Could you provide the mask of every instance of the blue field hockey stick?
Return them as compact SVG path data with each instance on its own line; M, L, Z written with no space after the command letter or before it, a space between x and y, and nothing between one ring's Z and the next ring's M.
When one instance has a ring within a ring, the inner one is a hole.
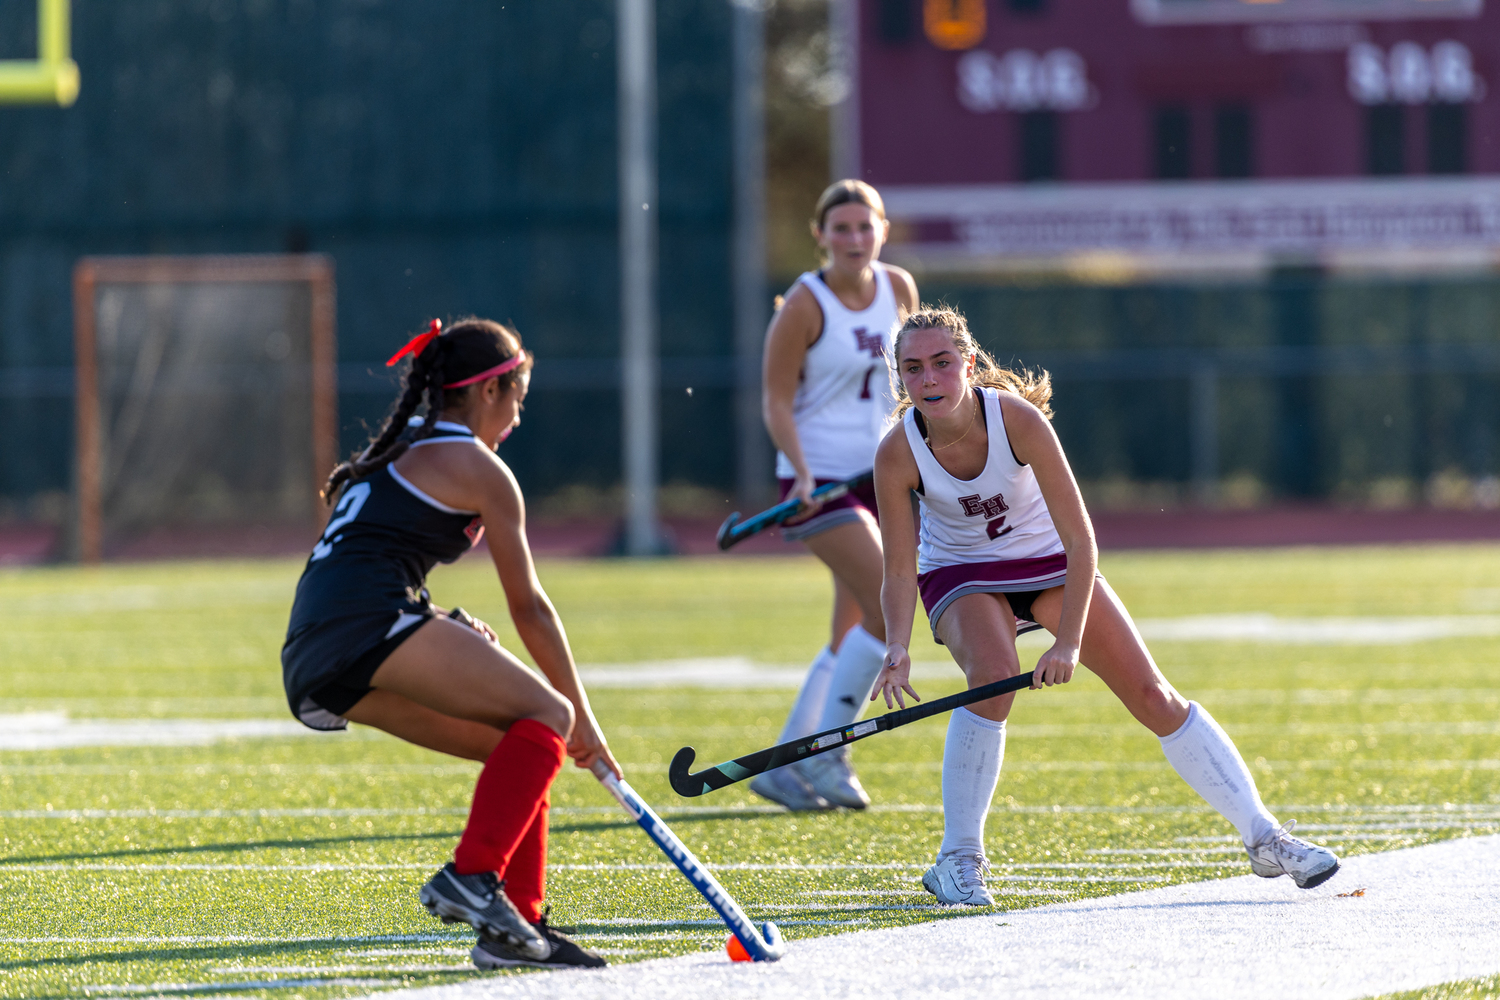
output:
M742 523L738 512L732 513L722 524L717 535L718 549L724 550L764 530L781 524L802 512L804 505L798 498L791 498L755 515ZM811 498L827 502L841 498L851 490L858 488L872 481L874 475L872 470L841 482L829 483L812 490Z
M698 772L689 772L697 752L691 747L681 747L669 765L669 780L674 790L683 797L694 797L722 788L760 773L820 754L860 739L964 706L1030 687L1034 676L1032 671L933 701L890 712L872 719L814 734L745 755Z
M764 923L759 932L739 905L687 847L626 781L614 775L603 761L599 759L592 767L592 772L632 818L663 851L718 914L754 961L775 962L786 953L787 946L777 926L771 922Z

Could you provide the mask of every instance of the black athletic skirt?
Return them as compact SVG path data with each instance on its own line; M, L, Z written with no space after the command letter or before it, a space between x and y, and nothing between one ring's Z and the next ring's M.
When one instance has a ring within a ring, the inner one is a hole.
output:
M436 615L429 602L419 598L400 611L387 610L363 615L339 617L305 625L288 636L281 654L289 706L295 716L306 725L319 730L346 729L344 714L372 690L369 679L398 646Z

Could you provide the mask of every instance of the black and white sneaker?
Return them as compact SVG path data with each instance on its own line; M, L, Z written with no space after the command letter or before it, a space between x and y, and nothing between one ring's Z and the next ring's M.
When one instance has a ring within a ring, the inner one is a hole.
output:
M1299 888L1312 888L1328 880L1339 870L1340 862L1334 852L1322 846L1311 844L1291 835L1290 830L1296 825L1296 820L1289 820L1257 845L1246 847L1254 874L1267 878L1274 878L1284 874L1290 875Z
M521 915L503 891L503 884L493 872L459 875L453 863L449 862L423 886L418 899L427 910L447 923L468 922L483 938L491 938L517 953L536 959L544 959L551 953L551 946Z
M545 914L533 928L548 942L551 952L548 957L541 959L524 955L501 943L481 937L471 952L471 958L477 969L488 970L522 966L553 969L568 968L604 968L608 963L602 956L591 950L584 948L568 937L563 931L575 932L575 928L557 928L549 925Z
M994 900L984 880L991 870L986 857L981 852L961 851L944 856L924 874L922 881L924 889L936 896L939 902L945 905L994 906Z

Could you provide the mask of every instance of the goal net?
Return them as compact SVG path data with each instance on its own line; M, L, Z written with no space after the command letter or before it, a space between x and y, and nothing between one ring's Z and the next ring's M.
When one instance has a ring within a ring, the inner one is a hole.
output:
M323 515L315 490L335 460L336 436L332 264L316 255L258 256L85 258L75 270L79 556L89 562L149 536L211 536L245 531L315 533Z

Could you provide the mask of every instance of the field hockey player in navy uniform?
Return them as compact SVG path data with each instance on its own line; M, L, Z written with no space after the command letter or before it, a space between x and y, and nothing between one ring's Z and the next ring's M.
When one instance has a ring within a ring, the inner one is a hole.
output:
M313 729L336 730L353 720L438 752L483 762L466 826L450 862L419 891L422 905L447 922L469 922L480 934L472 955L477 966L598 967L606 962L547 925L543 910L549 790L567 755L583 768L601 760L619 774L583 692L562 624L535 574L524 530L524 505L517 482L494 451L518 424L533 364L515 332L493 321L468 318L443 331L436 321L387 363L412 356L403 393L380 433L359 456L333 470L324 495L336 504L299 582L281 662L292 713ZM484 534L515 626L546 682L497 643L492 629L458 610L446 613L429 601L424 578L437 562L454 562Z
M869 184L847 179L830 186L819 199L811 226L827 260L823 270L801 274L772 320L765 343L763 401L765 424L778 449L777 470L782 496L807 499L815 487L868 473L894 404L888 357L900 317L917 307L917 291L909 274L876 259L890 229L879 194ZM783 527L784 537L803 543L830 568L834 582L832 637L814 660L777 742L852 723L863 709L882 664L885 648L879 598L881 554L873 486L867 484ZM851 768L846 749L758 775L749 786L755 793L793 809L864 808L870 801Z
M1262 804L1253 778L1231 740L1201 705L1184 700L1157 668L1120 600L1097 572L1097 551L1087 511L1050 421L1050 380L1001 368L976 345L960 313L928 307L907 318L896 340L895 354L902 398L900 423L881 441L876 464L877 493L881 502L885 565L882 599L889 642L878 693L904 705L903 692L913 696L908 652L915 600L920 593L936 641L946 644L972 688L1021 673L1015 642L1018 628L1038 623L1056 638L1036 664L1036 687L1067 683L1081 661L1100 677L1136 719L1158 736L1165 755L1180 777L1237 828L1257 876L1290 875L1299 887L1316 886L1337 872L1339 861L1331 851L1293 837ZM994 902L985 884L984 825L1003 759L1007 718L1014 694L954 711L945 741L942 786L945 828L936 863L924 874L923 885L946 904L988 905ZM912 490L920 498L920 540L906 501Z

